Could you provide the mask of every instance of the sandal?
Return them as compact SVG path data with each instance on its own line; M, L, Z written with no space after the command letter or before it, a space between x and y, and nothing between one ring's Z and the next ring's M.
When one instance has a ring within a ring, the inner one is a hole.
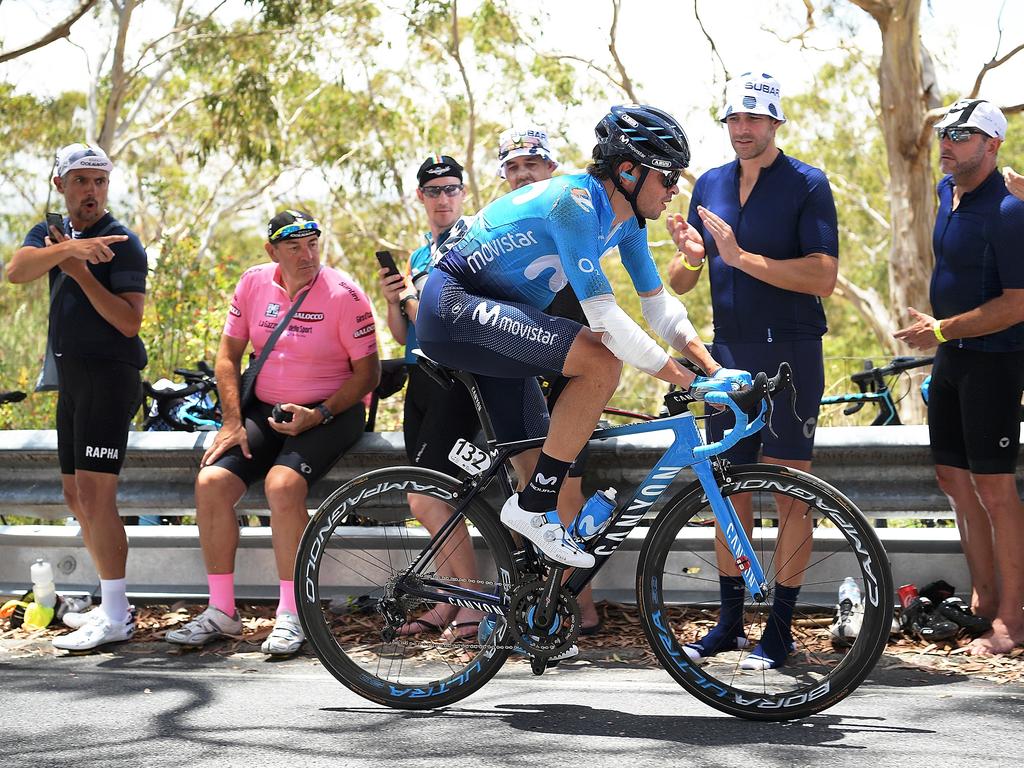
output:
M474 640L478 637L479 628L481 621L453 621L446 626L441 638L449 642L456 641ZM470 631L461 631L467 629L468 627Z

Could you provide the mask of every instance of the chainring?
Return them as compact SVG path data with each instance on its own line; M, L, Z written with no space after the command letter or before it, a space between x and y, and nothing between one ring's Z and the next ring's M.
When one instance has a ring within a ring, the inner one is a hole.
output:
M532 619L546 589L545 583L539 580L515 586L511 592L508 614L509 628L519 648L534 658L545 659L566 652L578 637L581 620L580 609L574 597L563 588L559 589L557 607L551 630L541 635L532 628Z

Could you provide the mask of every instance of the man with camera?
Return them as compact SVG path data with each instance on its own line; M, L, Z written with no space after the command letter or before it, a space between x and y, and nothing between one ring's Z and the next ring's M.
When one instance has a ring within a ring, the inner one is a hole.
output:
M304 639L296 608L293 576L297 547L308 518L306 499L308 491L362 435L369 396L381 377L372 307L361 289L338 271L320 264L320 228L310 213L284 209L270 220L265 250L271 261L248 269L240 279L229 308L215 366L224 423L203 458L196 482L196 512L210 592L209 607L197 618L164 636L168 642L197 648L216 638L241 636L242 625L234 603L234 567L240 532L234 508L250 484L262 479L269 508L280 592L274 629L261 648L268 655L289 655L298 651ZM243 353L252 343L255 377L242 375Z

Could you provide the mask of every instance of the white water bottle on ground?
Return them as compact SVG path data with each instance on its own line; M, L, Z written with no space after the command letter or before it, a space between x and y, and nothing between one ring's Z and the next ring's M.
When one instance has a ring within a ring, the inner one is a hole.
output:
M861 603L862 599L860 588L855 580L851 577L846 577L839 588L838 598L838 602L841 603L845 600L849 600L852 605L857 605Z
M53 608L56 601L56 595L51 564L43 559L37 559L30 568L34 599L36 603L48 608Z

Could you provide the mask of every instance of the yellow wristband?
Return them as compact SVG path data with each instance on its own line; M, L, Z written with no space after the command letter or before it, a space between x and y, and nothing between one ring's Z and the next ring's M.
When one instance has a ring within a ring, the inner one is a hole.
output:
M948 341L943 335L941 331L941 320L936 320L933 326L933 331L935 336L939 342L944 343Z
M696 266L692 266L688 261L685 255L680 254L680 259L683 265L687 270L694 271L700 271L704 264L707 258L701 260L701 262Z

